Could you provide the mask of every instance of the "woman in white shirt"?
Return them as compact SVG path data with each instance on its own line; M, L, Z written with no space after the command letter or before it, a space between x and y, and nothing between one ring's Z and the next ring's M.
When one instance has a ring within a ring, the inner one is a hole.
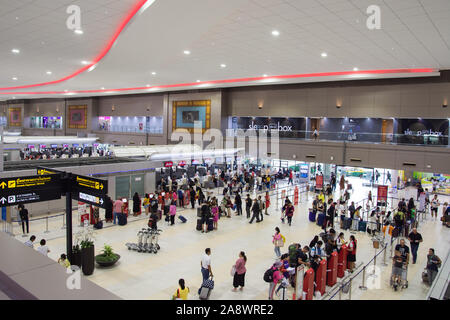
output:
M344 238L344 234L345 233L341 232L338 237L336 243L337 247L337 251L340 252L342 246L347 244L345 243L347 243Z
M37 248L37 251L46 256L48 256L48 254L50 251L46 245L46 240L44 239L43 238L40 242L40 247Z

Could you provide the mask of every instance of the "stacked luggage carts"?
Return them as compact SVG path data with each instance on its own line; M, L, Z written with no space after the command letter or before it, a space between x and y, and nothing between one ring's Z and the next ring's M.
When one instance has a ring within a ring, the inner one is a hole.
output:
M126 243L127 248L134 251L152 253L157 254L160 249L159 243L158 242L160 233L163 231L159 229L144 228L137 233L138 239L137 243Z

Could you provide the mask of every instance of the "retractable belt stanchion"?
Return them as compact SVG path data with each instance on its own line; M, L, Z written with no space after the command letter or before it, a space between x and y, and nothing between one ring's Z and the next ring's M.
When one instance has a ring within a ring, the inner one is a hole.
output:
M322 296L323 296L326 290L326 283L327 265L327 261L322 259L317 270L316 277L316 283L317 287L316 290L319 291Z
M306 271L306 272L303 283L303 295L305 296L305 300L311 300L313 299L314 287L314 270L311 268Z
M365 285L366 271L366 266L363 267L362 279L362 283L360 287L359 285L359 289L364 291L368 289L367 288Z
M343 245L338 255L338 256L337 277L342 278L345 276L345 271L347 268L347 254L348 254L346 245Z
M329 259L327 266L327 285L330 287L334 286L336 284L337 280L337 270L338 256L337 252L333 252L330 258Z

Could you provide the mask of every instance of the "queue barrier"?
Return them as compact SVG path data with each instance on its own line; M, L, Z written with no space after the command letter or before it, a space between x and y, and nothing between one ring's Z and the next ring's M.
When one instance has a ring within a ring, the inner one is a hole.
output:
M326 282L327 266L327 262L325 259L320 261L319 266L317 270L315 279L316 283L316 291L320 292L321 296L323 296L326 290Z
M337 252L333 252L330 257L328 261L327 268L327 286L331 287L335 285L337 281L337 272L338 256Z
M343 245L338 255L338 256L337 277L342 278L345 276L345 272L347 268L347 257L348 253L347 246L345 245Z
M303 282L303 292L302 299L307 300L311 300L313 299L314 289L314 270L311 268L306 271Z

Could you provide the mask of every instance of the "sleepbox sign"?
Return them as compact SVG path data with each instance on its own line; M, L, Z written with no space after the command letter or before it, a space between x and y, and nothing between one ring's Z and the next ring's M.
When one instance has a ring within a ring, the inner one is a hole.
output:
M292 138L304 138L304 132L306 128L306 122L304 118L280 118L258 117L232 117L231 125L232 129L255 130L261 133L262 132L269 136L272 130L278 131L279 137Z

